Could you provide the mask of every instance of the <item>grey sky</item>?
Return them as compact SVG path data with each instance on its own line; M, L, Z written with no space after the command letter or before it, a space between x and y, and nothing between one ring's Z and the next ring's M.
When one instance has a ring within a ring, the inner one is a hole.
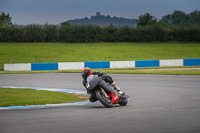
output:
M150 13L154 16L159 19L164 15L171 13L175 10L180 10L189 13L195 10L195 9L200 10L200 0L0 0L0 13L2 12L9 13L12 18L12 23L23 24L30 24L34 23L39 24L49 23L50 24L58 24L67 20L79 18L89 17L96 14L96 12L101 12L101 14L106 15L128 18L138 18L139 15L146 13Z

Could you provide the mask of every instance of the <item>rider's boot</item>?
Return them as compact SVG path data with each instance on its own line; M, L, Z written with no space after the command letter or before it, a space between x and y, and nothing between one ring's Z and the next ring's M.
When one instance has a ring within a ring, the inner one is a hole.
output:
M112 83L112 85L117 91L117 93L118 91L120 95L121 93L121 95L124 94L126 94L120 90L120 88L115 81Z
M94 102L98 100L97 99L92 93L89 97L90 102Z

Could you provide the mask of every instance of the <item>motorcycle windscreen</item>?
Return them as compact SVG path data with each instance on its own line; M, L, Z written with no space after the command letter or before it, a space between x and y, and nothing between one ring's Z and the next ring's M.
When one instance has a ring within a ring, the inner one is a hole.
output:
M95 87L99 84L100 80L98 76L99 75L90 75L87 79L86 88L88 92L91 92L94 88L95 90Z

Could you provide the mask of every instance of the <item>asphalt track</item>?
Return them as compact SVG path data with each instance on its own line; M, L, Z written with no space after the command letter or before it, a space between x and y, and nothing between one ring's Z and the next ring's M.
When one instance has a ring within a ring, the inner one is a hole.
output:
M78 133L86 133L94 132L96 133L109 132L142 133L200 133L200 76L186 76L142 75L122 74L124 75L113 74L112 76L117 82L123 91L130 95L133 95L137 98L129 101L128 105L124 107L117 106L108 109L99 103L83 105L50 108L30 109L4 110L0 110L0 133L6 133L14 132L17 133L37 132L48 133ZM76 89L85 90L82 86L82 81L80 74L54 73L50 73L46 74L12 74L0 75L0 86L39 87L59 88L70 89Z

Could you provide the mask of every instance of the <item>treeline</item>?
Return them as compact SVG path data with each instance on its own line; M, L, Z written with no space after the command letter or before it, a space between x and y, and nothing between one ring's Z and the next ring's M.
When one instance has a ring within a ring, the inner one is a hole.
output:
M72 25L66 22L62 23L59 25L51 25L47 24L43 25L33 24L23 26L12 24L9 14L2 13L0 16L0 41L3 42L139 42L162 41L160 42L169 41L176 41L187 42L189 41L200 42L200 11L196 10L188 14L183 13L185 12L179 11L175 11L171 14L166 15L162 17L162 19L158 21L155 17L148 13L140 16L137 20L137 27L130 27L126 26L122 27L117 27L110 25L111 26L102 27L91 25Z

